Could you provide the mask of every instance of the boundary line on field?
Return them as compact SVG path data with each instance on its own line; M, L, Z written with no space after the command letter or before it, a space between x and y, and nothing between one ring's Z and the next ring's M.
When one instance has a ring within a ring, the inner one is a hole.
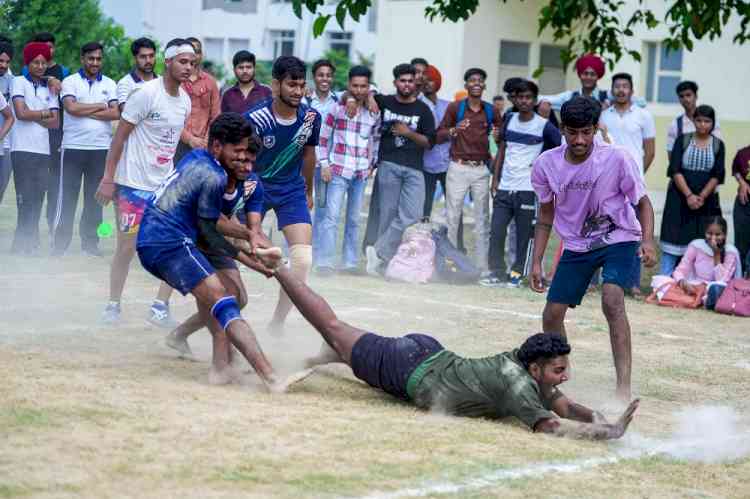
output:
M362 499L395 499L411 497L424 497L432 495L449 494L454 494L474 490L479 490L496 484L500 482L544 475L550 473L562 473L569 474L591 469L604 465L613 464L624 458L638 458L644 453L638 452L628 456L610 456L595 458L579 459L568 462L541 462L522 467L499 469L463 481L453 482L439 482L432 485L405 488L390 492L376 493L362 496Z

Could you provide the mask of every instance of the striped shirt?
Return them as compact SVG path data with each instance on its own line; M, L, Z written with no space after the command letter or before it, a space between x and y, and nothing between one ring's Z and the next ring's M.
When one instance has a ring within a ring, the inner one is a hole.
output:
M340 103L331 107L324 119L321 126L319 149L320 153L319 161L322 167L330 167L333 174L349 179L353 177L360 178L366 178L370 167L377 161L380 138L380 117L361 107L353 118L349 118L346 113L346 106Z

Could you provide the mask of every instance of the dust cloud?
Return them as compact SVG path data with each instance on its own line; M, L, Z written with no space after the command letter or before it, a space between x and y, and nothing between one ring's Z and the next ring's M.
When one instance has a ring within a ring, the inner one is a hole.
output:
M661 440L644 437L636 433L628 433L621 442L621 449L627 453L634 451L652 455L668 456L674 459L711 464L737 461L750 455L750 429L747 424L733 408L724 406L697 406L686 408L674 414L676 424L675 430L667 440Z

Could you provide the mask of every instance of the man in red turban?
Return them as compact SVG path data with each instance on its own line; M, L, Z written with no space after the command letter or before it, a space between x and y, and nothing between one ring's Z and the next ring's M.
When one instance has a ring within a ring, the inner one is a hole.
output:
M45 61L44 69L46 70L46 64L51 60L51 51L50 47L47 43L39 42L29 42L24 48L23 53L24 65L29 66L32 61L41 55ZM44 71L42 71L42 75L38 76L43 76Z
M561 106L566 102L574 97L581 95L587 96L596 99L605 108L609 106L611 99L608 89L597 88L597 83L605 74L605 61L600 57L594 54L585 54L578 58L575 64L575 68L581 83L581 88L578 90L562 92L556 95L539 95L539 106L540 114L548 113L550 109L560 110ZM640 107L645 107L645 100L633 97L633 102Z

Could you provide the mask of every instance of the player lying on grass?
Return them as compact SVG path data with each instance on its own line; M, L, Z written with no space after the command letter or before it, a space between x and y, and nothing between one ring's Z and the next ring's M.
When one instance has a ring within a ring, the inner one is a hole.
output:
M570 400L556 387L567 380L569 345L564 337L558 334L536 334L528 338L519 349L485 358L467 359L447 350L435 339L427 335L413 334L394 338L381 336L359 329L339 320L327 302L285 268L279 268L274 275L299 311L320 333L328 346L318 357L310 360L310 366L342 361L351 367L355 376L371 386L408 401L423 409L433 409L459 416L499 418L514 416L535 431L590 439L615 439L624 434L639 404L634 399L615 423L608 423L602 415Z
M263 204L263 186L256 174L251 173L260 144L254 135L249 141L249 146L245 160L235 171L237 182L228 182L222 201L221 215L217 224L218 231L235 239L234 243L246 243L256 238L265 238L261 232L261 215ZM243 309L247 303L247 292L234 259L211 249L205 240L199 236L198 247L214 268L217 276L230 294L237 299L239 308ZM165 339L166 345L175 350L184 358L193 359L193 354L187 340L190 335L208 325L205 317L198 311L168 334ZM227 372L227 376L212 376L210 382L217 384L231 381L231 372ZM193 161L198 153L192 151L181 161ZM230 348L230 362L237 351Z
M197 245L200 238L208 253L232 258L268 276L281 258L280 250L264 257L255 253L256 246L269 247L268 241L260 234L245 231L229 234L249 240L251 250L239 249L226 240L217 226L226 225L221 219L225 193L234 191L245 174L248 148L253 133L251 128L239 114L223 113L213 121L209 132L208 149L195 151L174 170L155 193L154 198L146 209L138 236L137 251L144 268L185 295L189 293L195 297L201 317L208 326L213 338L213 360L209 380L220 382L229 375L230 342L242 353L271 391L284 391L288 382L280 380L262 351L249 325L242 317L237 299L218 275L211 261Z

